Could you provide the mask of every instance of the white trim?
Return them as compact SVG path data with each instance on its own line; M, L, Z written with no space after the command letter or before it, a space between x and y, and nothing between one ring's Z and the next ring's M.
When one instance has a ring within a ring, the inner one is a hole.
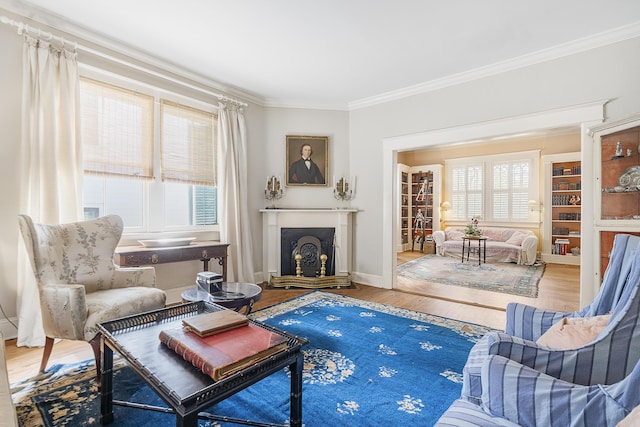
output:
M460 143L481 139L489 139L505 135L510 135L568 126L582 126L586 122L590 124L604 120L604 107L608 100L596 102L503 119L482 123L395 137L386 138L382 140L382 196L383 203L382 224L397 224L397 211L394 207L393 203L397 189L397 152L402 151L409 151L436 145ZM396 227L383 227L382 234L382 264L383 284L396 288L397 278L396 274L397 260L396 244L397 240L397 232Z
M72 23L41 8L16 2L11 2L2 6L6 10L21 16L26 20L41 24L97 45L100 50L93 50L92 54L104 57L106 51L111 51L136 61L140 61L151 67L142 67L147 70L155 67L210 88L216 89L264 107L277 108L290 108L350 111L422 94L537 64L616 43L640 36L640 21L638 22L565 43L554 47L453 75L361 99L344 103L321 103L311 101L265 98L236 87L213 80L161 59L148 52L143 51L94 31L78 24ZM126 65L135 65L133 61L121 60L112 55L107 55ZM182 84L187 83L181 80L175 81Z

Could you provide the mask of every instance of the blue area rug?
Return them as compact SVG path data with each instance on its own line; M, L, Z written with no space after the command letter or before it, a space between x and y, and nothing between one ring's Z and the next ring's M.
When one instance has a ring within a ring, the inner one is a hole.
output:
M309 339L310 344L304 347L303 426L428 426L433 424L461 391L461 373L470 348L489 328L334 294L317 291L253 313L252 317ZM54 366L42 377L12 385L21 426L72 426L99 425L99 395L94 380L94 364L88 361L81 364ZM282 370L211 408L211 412L222 415L282 424L288 423L289 405L289 379L287 370ZM120 361L115 372L116 399L125 399L148 404L161 404L160 399ZM115 406L115 426L174 426L175 418L171 415ZM229 424L201 420L200 426L224 426Z

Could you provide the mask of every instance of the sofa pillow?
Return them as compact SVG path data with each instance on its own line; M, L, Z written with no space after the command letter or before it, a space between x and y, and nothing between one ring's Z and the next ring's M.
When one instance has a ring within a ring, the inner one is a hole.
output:
M521 246L523 241L530 234L520 231L516 231L512 233L512 235L505 242L505 243L516 246Z
M607 314L588 318L563 318L548 329L536 342L536 343L558 349L573 349L581 347L593 341L606 327L611 315Z
M446 240L461 240L464 236L464 232L458 230L452 229L447 229L445 232L446 236Z

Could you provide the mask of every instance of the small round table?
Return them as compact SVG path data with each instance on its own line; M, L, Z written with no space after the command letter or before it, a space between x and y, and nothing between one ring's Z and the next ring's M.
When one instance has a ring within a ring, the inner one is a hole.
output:
M261 296L262 288L256 284L236 282L222 282L220 285L220 291L210 293L200 289L196 286L182 292L181 297L184 302L192 302L202 300L217 304L236 311L240 311L243 307L246 308L245 315L249 315L252 310L253 304L259 300Z
M485 236L464 236L463 238L462 259L462 263L464 263L465 247L467 251L467 261L469 260L469 256L470 252L477 252L478 256L478 265L482 264L481 263L481 259L486 264L486 242L488 238ZM471 241L478 241L478 248L471 248Z

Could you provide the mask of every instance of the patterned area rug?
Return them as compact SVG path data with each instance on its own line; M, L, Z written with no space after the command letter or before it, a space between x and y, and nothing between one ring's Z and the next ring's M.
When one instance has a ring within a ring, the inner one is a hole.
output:
M477 261L466 261L462 264L461 259L447 256L427 255L397 266L397 274L406 278L423 280L441 284L459 286L529 297L538 297L538 284L544 272L545 264L530 266L508 263L485 263L478 265Z
M317 291L256 312L252 317L310 339L310 344L304 347L303 424L307 427L348 425L353 426L432 425L460 393L462 370L470 348L489 328L329 293ZM89 361L79 364L52 367L43 377L12 384L21 426L82 426L99 424L100 398L93 378L95 366ZM287 370L283 370L238 393L212 408L210 412L240 418L283 424L288 424L289 404L289 382ZM160 399L120 361L114 379L116 398L151 404L161 404ZM172 415L116 406L114 426L174 426L176 421ZM200 426L224 426L229 424L200 420Z

